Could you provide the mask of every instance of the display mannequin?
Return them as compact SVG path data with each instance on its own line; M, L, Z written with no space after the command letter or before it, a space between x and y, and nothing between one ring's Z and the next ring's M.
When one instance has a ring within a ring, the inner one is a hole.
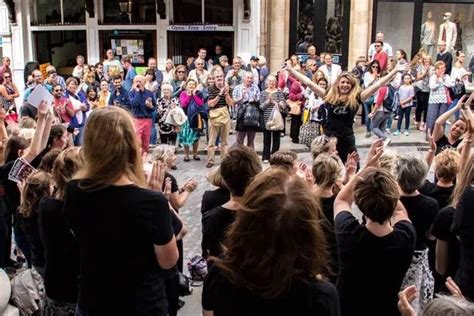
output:
M439 30L438 42L445 42L446 44L446 48L449 52L453 52L454 46L456 42L457 36L457 28L455 23L451 22L451 19L452 15L450 12L446 12L443 16L444 23L441 24Z
M436 24L432 19L432 12L428 10L426 17L426 21L422 24L421 31L421 45L425 50L431 57L433 59L435 58L435 54L436 50L435 51L436 41Z

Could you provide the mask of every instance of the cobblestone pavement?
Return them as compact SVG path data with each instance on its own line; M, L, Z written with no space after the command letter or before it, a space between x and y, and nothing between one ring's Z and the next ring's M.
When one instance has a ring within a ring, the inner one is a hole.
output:
M191 257L201 252L200 246L201 238L201 215L200 211L202 194L207 190L211 190L214 188L206 181L206 175L210 170L205 167L205 156L201 155L201 161L197 161L183 162L183 154L178 154L177 170L172 172L177 179L179 185L182 185L187 179L192 178L196 179L199 185L196 191L192 193L184 207L179 211L189 229L188 233L184 240L184 249L185 265ZM415 131L411 136L400 136L392 138L392 143L390 147L400 153L411 153L419 151L424 151L426 148L423 133ZM179 315L193 316L202 314L200 302L201 299L202 287L195 287L193 294L184 298L186 305L180 310ZM282 138L281 149L291 149L298 153L299 160L311 164L311 157L307 148L301 145L291 143L288 136ZM362 127L357 133L357 142L362 163L364 163L371 140L364 137L365 133ZM261 137L257 136L256 142L258 153L261 149ZM235 138L231 135L231 143ZM204 142L201 148L205 148ZM215 163L219 164L219 158ZM185 273L187 273L187 268L185 267Z

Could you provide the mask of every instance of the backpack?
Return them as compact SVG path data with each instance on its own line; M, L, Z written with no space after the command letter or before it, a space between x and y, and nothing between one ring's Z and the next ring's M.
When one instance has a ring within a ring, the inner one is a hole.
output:
M399 97L398 90L391 85L387 85L387 93L383 102L383 109L385 113L395 113L398 111L399 103Z
M187 263L188 270L193 281L204 281L205 278L207 274L207 261L202 256L196 255Z

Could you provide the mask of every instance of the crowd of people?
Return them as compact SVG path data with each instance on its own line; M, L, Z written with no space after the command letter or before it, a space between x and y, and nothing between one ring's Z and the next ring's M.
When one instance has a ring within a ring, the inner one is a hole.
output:
M471 73L464 68L465 53L457 51L454 60L441 41L436 63L422 50L410 60L402 49L394 51L380 32L368 51L368 59L360 60L352 71L343 71L328 52L317 55L315 45L308 45L305 56L290 55L277 73L270 73L263 56L253 56L247 65L239 56L230 60L220 53L210 59L203 48L185 65L175 65L168 59L163 70L158 69L156 58L150 58L145 72L138 75L128 56L116 60L113 50L107 50L104 62L89 66L80 55L70 77L62 78L52 64L46 68L46 77L37 69L29 75L22 97L14 83L7 56L2 60L0 90L1 191L0 210L0 267L13 277L11 302L26 314L59 315L176 315L182 304L184 269L183 243L188 229L179 211L199 184L192 178L180 186L172 173L177 167L177 147L184 147L183 161L199 160L199 140L206 136L207 150L206 168L212 168L209 180L217 189L205 192L201 202L202 224L202 305L203 315L446 315L454 310L456 315L472 315L474 294L474 216L474 156L470 154L474 135L473 94L469 94ZM425 157L391 151L386 147L393 120L398 120L392 137L410 134L411 108L416 108L414 122L424 132L429 149ZM358 112L369 136L376 135L365 162L360 160L354 130ZM285 135L288 120L290 141L310 146L312 165L302 163L294 152L280 150L280 138ZM29 96L41 85L51 93L53 101L34 105ZM255 133L263 133L262 157L256 154ZM235 133L236 144L229 144L229 134ZM216 169L216 151L220 151L221 159ZM434 180L427 175L431 167L434 171Z

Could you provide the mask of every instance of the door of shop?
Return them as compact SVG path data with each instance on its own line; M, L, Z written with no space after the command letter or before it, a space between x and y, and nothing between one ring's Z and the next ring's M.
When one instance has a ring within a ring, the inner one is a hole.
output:
M207 32L184 32L168 31L168 57L172 59L175 64L185 64L188 57L196 57L199 48L206 48L208 53L207 56L211 59L214 55L214 51L215 45L221 45L223 49L223 53L228 56L229 60L233 57L234 47L234 32L219 31Z

